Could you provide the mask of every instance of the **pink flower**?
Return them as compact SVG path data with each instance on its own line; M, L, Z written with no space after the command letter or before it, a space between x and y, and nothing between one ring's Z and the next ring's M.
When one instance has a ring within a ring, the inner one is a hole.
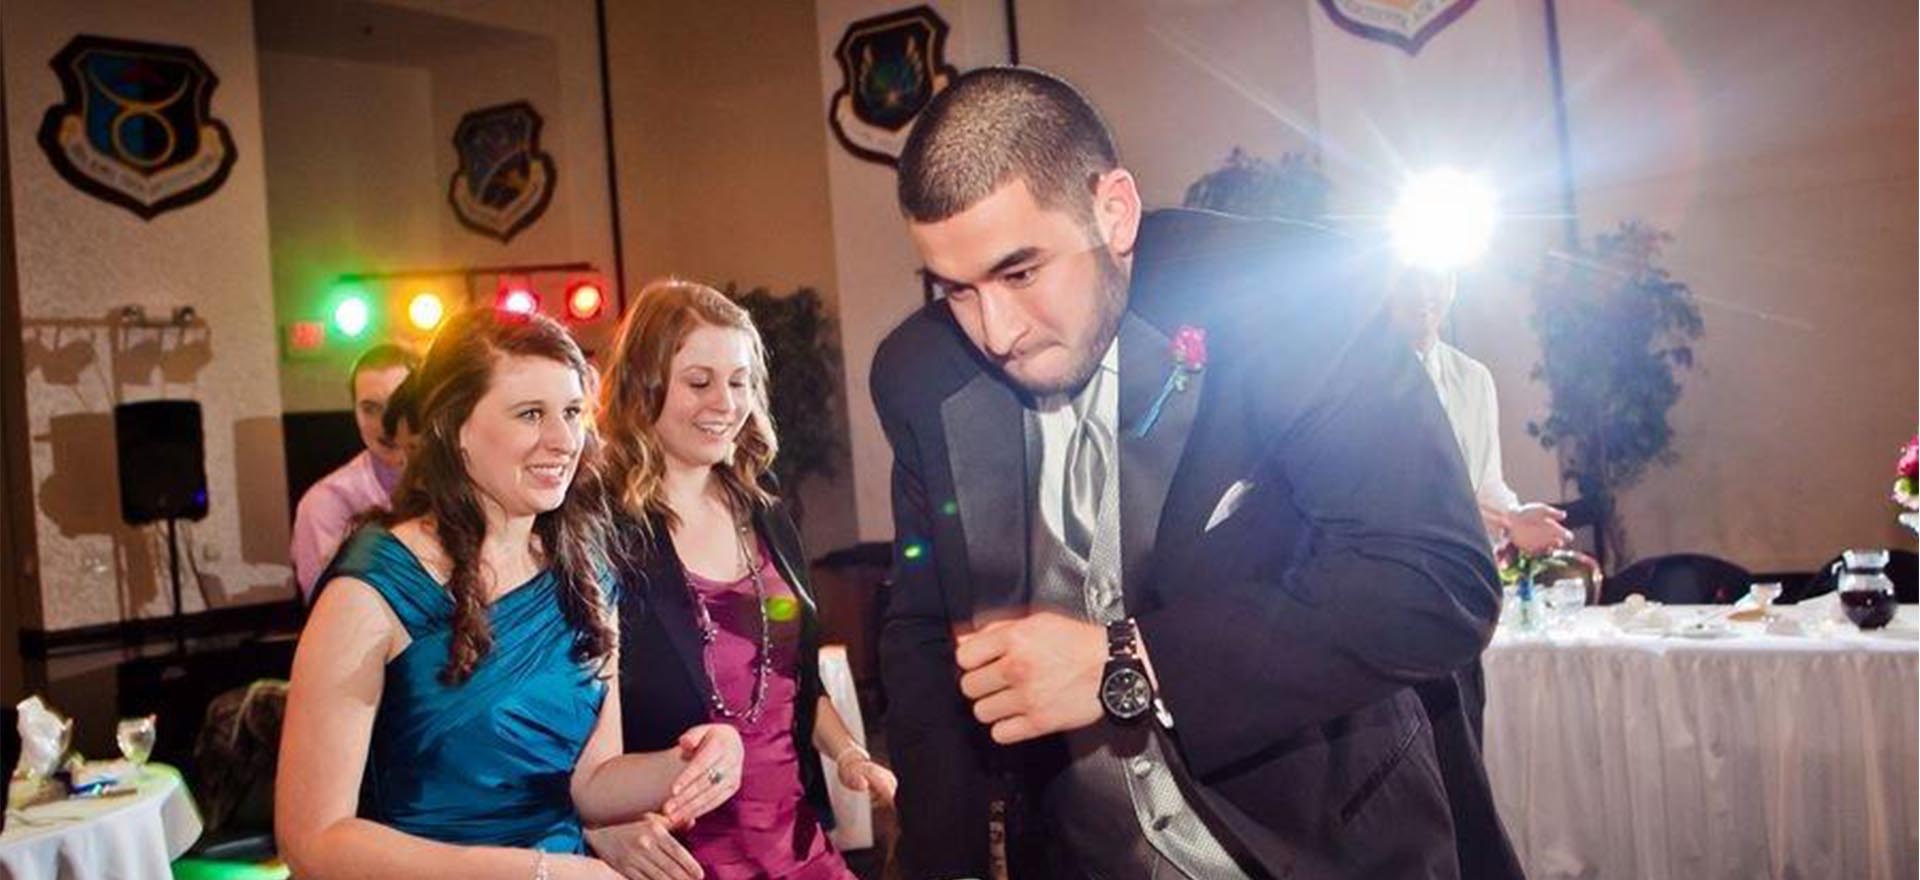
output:
M1133 438L1144 438L1158 419L1171 394L1188 391L1191 376L1202 371L1207 363L1206 334L1205 329L1189 325L1181 325L1176 332L1169 349L1174 363L1163 386L1147 411L1131 431Z
M1909 442L1903 449L1896 468L1896 476L1914 479L1920 479L1920 435L1916 435L1915 439Z
M1189 325L1182 325L1177 331L1172 342L1172 354L1176 363L1181 367L1193 373L1204 369L1208 358L1205 329Z

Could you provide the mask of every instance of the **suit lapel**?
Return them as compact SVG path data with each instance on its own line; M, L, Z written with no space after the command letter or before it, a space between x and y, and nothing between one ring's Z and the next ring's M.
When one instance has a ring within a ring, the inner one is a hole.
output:
M653 523L654 541L651 558L654 562L646 566L648 603L660 617L660 627L698 693L704 695L712 692L712 684L706 670L701 632L684 571L673 545L665 522L655 519Z
M941 404L941 417L960 521L965 540L971 590L970 607L973 612L1022 605L1028 600L1026 571L1028 540L1028 442L1021 403L1010 389L985 370ZM930 499L938 507L945 499Z
M1157 419L1143 437L1135 438L1136 430L1161 392L1174 365L1170 337L1130 310L1120 327L1120 385L1118 434L1120 439L1120 528L1122 555L1123 590L1130 610L1135 607L1156 543L1164 505L1197 412L1205 371L1190 375L1185 391L1175 391L1167 398Z

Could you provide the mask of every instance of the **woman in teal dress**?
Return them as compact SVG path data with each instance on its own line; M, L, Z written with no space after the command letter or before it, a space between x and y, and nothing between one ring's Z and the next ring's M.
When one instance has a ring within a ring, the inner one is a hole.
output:
M593 474L593 437L584 419L593 376L576 343L551 319L478 309L457 316L441 331L411 383L416 439L390 514L356 532L323 576L294 663L277 783L276 828L282 854L302 880L333 877L610 878L620 876L584 851L580 821L615 827L661 811L687 822L719 805L737 788L743 748L733 728L711 724L689 731L672 750L623 756L612 597L605 585L605 506Z

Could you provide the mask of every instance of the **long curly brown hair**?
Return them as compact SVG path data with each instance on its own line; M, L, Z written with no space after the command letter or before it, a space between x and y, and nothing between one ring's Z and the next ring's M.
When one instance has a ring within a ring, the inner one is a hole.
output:
M612 496L647 530L651 517L658 517L672 527L678 522L664 495L665 458L654 430L664 404L672 361L690 333L703 325L743 331L750 337L753 350L751 411L737 438L732 459L713 468L730 502L742 514L771 504L775 498L760 485L777 453L778 443L769 412L767 360L763 344L747 310L709 286L676 279L653 282L642 290L621 325L606 365L598 422L605 438L606 483Z
M476 570L487 521L458 444L460 430L491 385L495 367L506 356L549 358L574 370L591 399L597 379L578 345L560 323L541 315L519 315L481 306L452 316L437 334L420 367L410 377L409 403L404 414L416 434L404 471L383 521L389 527L417 518L428 520L451 567L446 587L454 599L453 636L440 680L449 686L465 682L493 646L484 591ZM546 564L555 571L560 606L575 635L574 656L582 662L603 662L618 640L600 582L607 566L608 503L599 473L598 440L589 423L572 485L560 506L535 517L534 527Z

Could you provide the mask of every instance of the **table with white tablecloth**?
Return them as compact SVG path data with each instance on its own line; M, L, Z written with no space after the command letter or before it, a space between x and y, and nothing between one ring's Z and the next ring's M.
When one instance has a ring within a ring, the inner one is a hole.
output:
M1534 880L1558 878L1913 878L1920 867L1915 784L1920 775L1920 609L1903 605L1892 627L1868 633L1824 620L1787 635L1758 623L1720 623L1725 608L1670 607L1668 635L1621 631L1612 608L1587 608L1541 633L1503 626L1484 656L1487 689L1485 756L1497 803L1524 866Z
M4 833L0 833L0 880L166 880L171 877L170 864L196 842L202 829L199 813L177 769L150 763L138 777L135 792L121 796L53 801L8 812Z

